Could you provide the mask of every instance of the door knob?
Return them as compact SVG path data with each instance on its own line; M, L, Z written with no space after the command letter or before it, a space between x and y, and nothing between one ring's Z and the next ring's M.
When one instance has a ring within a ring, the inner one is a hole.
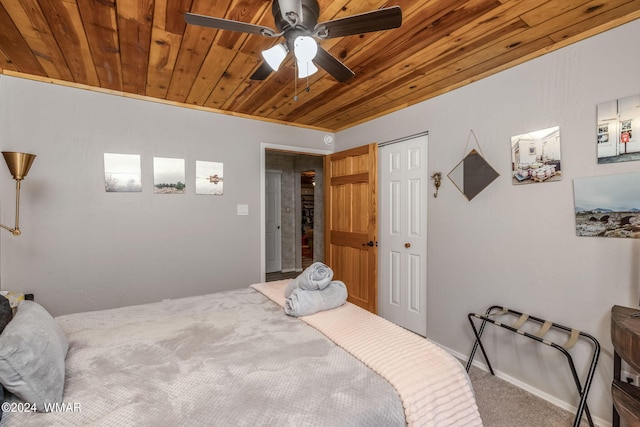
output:
M410 243L406 243L404 244L405 248L410 248L411 246L411 244Z
M362 246L367 246L372 247L374 246L374 242L372 241L370 241L366 243L362 243Z

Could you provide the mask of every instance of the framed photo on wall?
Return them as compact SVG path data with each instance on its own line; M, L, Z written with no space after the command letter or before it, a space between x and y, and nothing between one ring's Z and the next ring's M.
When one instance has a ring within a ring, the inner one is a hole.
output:
M140 155L131 154L104 153L104 183L106 192L142 192Z
M640 94L601 103L597 105L597 156L599 164L604 164L640 160L640 140L638 136L640 132Z
M200 161L196 161L196 183L195 181L196 194L213 195L223 195L223 185L224 181L223 172L223 163L218 162Z
M586 177L574 179L574 192L576 223L576 232L577 236L603 237L640 238L640 173Z
M154 193L159 194L183 194L186 192L185 175L185 159L153 157L154 186Z
M560 133L559 126L555 126L550 128L534 131L511 137L512 179L512 184L517 185L559 181L562 177L560 138Z

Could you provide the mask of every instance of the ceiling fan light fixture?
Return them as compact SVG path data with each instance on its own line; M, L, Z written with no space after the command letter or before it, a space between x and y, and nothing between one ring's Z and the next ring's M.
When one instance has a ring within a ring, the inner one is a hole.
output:
M268 27L251 23L197 14L189 12L185 13L185 19L188 24L216 29L270 37L279 37L284 36L285 42L262 52L264 60L250 76L251 81L265 80L273 70L277 71L290 51L295 55L295 67L299 68L301 76L309 76L318 70L316 66L322 68L339 82L345 82L356 74L319 45L315 39L327 39L357 35L397 28L402 25L402 11L400 6L385 7L363 13L342 17L318 23L320 12L319 0L273 0L271 9L277 31Z
M305 78L310 76L318 72L318 68L316 67L312 61L308 61L304 62L299 60L297 61L298 69L298 78Z
M277 71L284 60L288 52L288 50L284 44L278 44L265 51L262 51L262 55L266 63L275 71Z
M294 52L296 59L300 62L309 62L313 60L317 54L318 50L318 46L316 41L312 37L308 36L297 36L294 41Z

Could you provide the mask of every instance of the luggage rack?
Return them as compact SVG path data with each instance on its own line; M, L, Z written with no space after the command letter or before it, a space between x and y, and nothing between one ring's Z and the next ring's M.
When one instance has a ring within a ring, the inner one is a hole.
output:
M465 370L468 372L479 346L492 375L495 375L481 340L482 334L487 323L495 325L539 342L559 350L567 359L580 399L573 427L578 427L582 418L583 413L585 413L590 426L594 425L587 403L587 396L592 382L600 351L600 346L596 338L583 332L550 321L525 314L498 305L488 308L484 314L469 313L468 318L476 339ZM593 351L590 368L583 384L581 382L574 365L573 360L568 350L572 348L581 337L593 342ZM544 338L545 334L552 328L563 331L569 335L565 344L559 345ZM541 325L538 331L533 334L520 329L526 322L534 322ZM511 315L518 318L511 326L494 319L503 315ZM474 322L474 317L482 321L478 331Z

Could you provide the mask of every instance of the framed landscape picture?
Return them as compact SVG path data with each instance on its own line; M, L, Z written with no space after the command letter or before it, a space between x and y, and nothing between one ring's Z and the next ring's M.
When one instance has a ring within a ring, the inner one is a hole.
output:
M218 162L200 161L196 161L196 183L195 181L196 194L215 195L223 195L223 163Z
M600 176L574 179L574 190L576 225L576 235L581 236L606 237L640 238L640 173Z
M104 153L105 192L142 192L140 155L134 154L126 154Z
M161 194L184 194L186 190L185 177L185 159L153 157L154 184L154 193Z

